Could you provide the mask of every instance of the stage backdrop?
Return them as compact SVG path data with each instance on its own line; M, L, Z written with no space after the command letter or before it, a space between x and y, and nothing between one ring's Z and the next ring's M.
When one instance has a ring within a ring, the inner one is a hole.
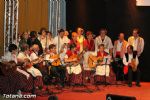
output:
M41 27L49 28L48 27L48 0L19 0L19 25L18 29L19 27L19 32L29 31L36 30L34 31L39 31Z
M19 16L18 25L18 32L21 33L26 31L30 31L34 30L35 31L39 31L41 27L44 27L48 29L48 0L19 0L19 14L18 18ZM3 55L3 38L4 34L3 32L4 26L3 28L4 18L4 0L0 0L0 36L1 34L0 39L0 56Z
M131 34L131 32L134 27L139 27L141 30L140 35L144 38L145 42L145 48L143 53L140 58L140 60L141 76L143 81L150 81L150 77L149 79L150 73L150 59L149 61L150 53L150 38L149 40L150 34L150 7L137 7L136 4L136 0L67 0L67 29L71 31L75 31L76 27L80 26L81 27L85 28L85 30L90 30L94 32L94 34L98 35L99 29L103 27L106 27L108 30L108 36L110 36L114 42L115 39L117 39L118 35L120 32L124 32L126 36L126 40Z

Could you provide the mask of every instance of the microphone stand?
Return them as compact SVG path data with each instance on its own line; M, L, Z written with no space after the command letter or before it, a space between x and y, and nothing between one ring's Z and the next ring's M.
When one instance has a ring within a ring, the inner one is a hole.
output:
M108 58L106 58L105 65L105 86L107 86L106 77L106 72L107 62Z

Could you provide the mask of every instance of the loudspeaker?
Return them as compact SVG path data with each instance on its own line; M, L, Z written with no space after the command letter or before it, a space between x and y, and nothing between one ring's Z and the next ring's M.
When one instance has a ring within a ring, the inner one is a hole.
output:
M124 96L112 94L107 94L106 96L106 100L136 100L136 97Z

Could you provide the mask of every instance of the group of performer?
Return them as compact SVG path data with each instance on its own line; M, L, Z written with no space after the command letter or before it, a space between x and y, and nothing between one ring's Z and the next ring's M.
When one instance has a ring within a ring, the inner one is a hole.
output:
M107 34L107 30L104 28L100 29L99 34L96 39L91 31L87 31L85 35L84 29L80 28L77 28L77 31L71 33L71 39L67 38L69 34L67 30L60 29L57 36L53 38L52 33L48 31L43 27L38 34L36 31L26 32L22 33L19 40L19 45L15 44L10 44L8 48L9 52L5 54L5 56L0 64L0 68L4 76L8 72L10 75L15 72L22 74L26 77L26 82L32 76L35 81L35 88L39 88L39 87L43 86L43 83L45 72L49 75L56 78L56 83L62 87L64 87L66 83L73 84L81 84L85 80L93 80L93 83L100 82L104 81L108 83L112 83L112 81L116 81L116 78L123 74L118 74L117 75L119 67L121 69L122 73L128 76L128 86L132 88L132 83L133 73L135 72L137 77L136 80L136 86L140 87L140 70L138 65L139 61L138 59L142 53L144 48L144 38L140 37L140 33L138 28L133 29L132 34L129 38L127 42L124 38L125 33L120 33L117 40L114 43L114 47L111 38ZM21 80L20 78L16 78L12 77L16 80ZM26 90L28 88L22 88L21 86L20 90L22 89ZM8 91L0 91L4 93ZM3 87L3 90L6 88L7 87ZM3 79L1 74L1 80ZM13 72L9 69L14 70ZM115 70L117 67L117 71ZM18 75L15 77L19 77ZM12 73L10 74L9 71Z

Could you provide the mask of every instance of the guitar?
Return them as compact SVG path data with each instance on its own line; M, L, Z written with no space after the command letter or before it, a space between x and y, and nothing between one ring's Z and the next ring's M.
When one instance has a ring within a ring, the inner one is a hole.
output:
M43 59L45 55L46 54L44 54L40 55L37 59L32 60L31 63L35 64L40 63L45 59Z
M54 59L54 61L50 64L53 66L59 66L61 63L60 59L59 54L56 54L52 56L51 55L50 59Z
M131 62L131 66L133 71L135 72L137 69L136 59L132 59Z
M88 62L88 66L91 68L93 68L97 66L97 64L101 64L102 61L103 63L103 57L99 57L91 55L89 55Z
M66 44L64 44L61 48L60 52L58 54L54 54L54 55L49 57L50 59L54 59L54 61L50 64L53 66L57 66L61 65L60 54L63 53L64 47L65 49Z

